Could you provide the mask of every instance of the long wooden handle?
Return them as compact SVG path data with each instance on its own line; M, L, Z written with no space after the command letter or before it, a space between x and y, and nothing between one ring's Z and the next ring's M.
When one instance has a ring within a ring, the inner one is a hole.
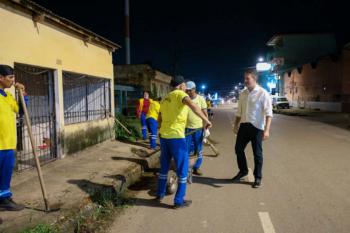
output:
M26 105L23 94L23 92L20 88L19 91L19 95L21 102L22 107L25 119L25 124L26 122L28 132L30 139L31 144L36 166L40 184L43 197L45 205L45 209L46 211L50 211L50 208L47 195L46 189L44 181L42 174L39 157L38 156L36 152L36 147L32 131L32 128L31 123Z
M216 156L218 156L220 153L218 149L208 140L206 140L206 144L210 146L211 150L212 149Z
M115 120L129 135L132 135L132 133L119 121L116 117Z

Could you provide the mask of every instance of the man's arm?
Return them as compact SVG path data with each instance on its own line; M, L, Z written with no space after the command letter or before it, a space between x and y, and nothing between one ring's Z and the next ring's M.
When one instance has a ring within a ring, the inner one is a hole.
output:
M272 106L272 100L270 96L266 93L265 99L264 102L264 111L266 118L265 123L265 127L263 136L263 140L267 140L269 138L270 134L270 128L272 120L273 115Z
M266 116L266 123L263 136L263 140L267 140L268 139L270 134L269 131L270 133L270 128L272 120L272 117L270 116Z
M186 105L199 117L205 122L206 126L205 128L209 128L213 125L212 124L204 113L202 112L201 108L194 103L193 103L191 99L187 96L188 97L183 98L182 102Z
M240 116L236 116L235 118L234 127L233 126L234 130L234 133L237 134L238 134L239 127L241 119L241 117Z
M241 97L240 95L238 102L237 112L235 114L235 119L233 127L235 135L236 134L238 134L239 127L241 119L242 109Z
M158 118L158 128L160 128L162 123L162 118L161 113L159 113Z
M202 110L203 114L208 118L207 108L203 109Z

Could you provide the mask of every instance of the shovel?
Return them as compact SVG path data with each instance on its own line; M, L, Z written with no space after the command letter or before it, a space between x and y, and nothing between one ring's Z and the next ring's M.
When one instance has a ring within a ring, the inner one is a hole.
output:
M24 115L25 119L25 122L27 126L28 134L29 135L32 148L33 156L34 154L35 162L36 166L40 184L44 202L45 204L45 209L46 213L51 211L47 195L46 188L43 178L39 158L36 151L36 147L32 131L32 128L27 108L25 102L22 89L18 89L19 93L20 100Z

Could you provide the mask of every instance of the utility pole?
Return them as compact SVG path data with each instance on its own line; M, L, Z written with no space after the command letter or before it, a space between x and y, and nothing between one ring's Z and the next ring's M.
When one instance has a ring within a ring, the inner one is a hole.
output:
M129 10L129 0L125 0L125 40L126 58L126 64L129 65L130 65L131 61L130 54L130 27Z

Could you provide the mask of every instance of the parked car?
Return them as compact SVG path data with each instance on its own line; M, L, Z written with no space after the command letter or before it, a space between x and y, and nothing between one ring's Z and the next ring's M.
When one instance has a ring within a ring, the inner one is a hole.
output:
M289 102L287 98L282 96L273 96L272 99L272 104L274 109L289 109L290 107L290 106Z

